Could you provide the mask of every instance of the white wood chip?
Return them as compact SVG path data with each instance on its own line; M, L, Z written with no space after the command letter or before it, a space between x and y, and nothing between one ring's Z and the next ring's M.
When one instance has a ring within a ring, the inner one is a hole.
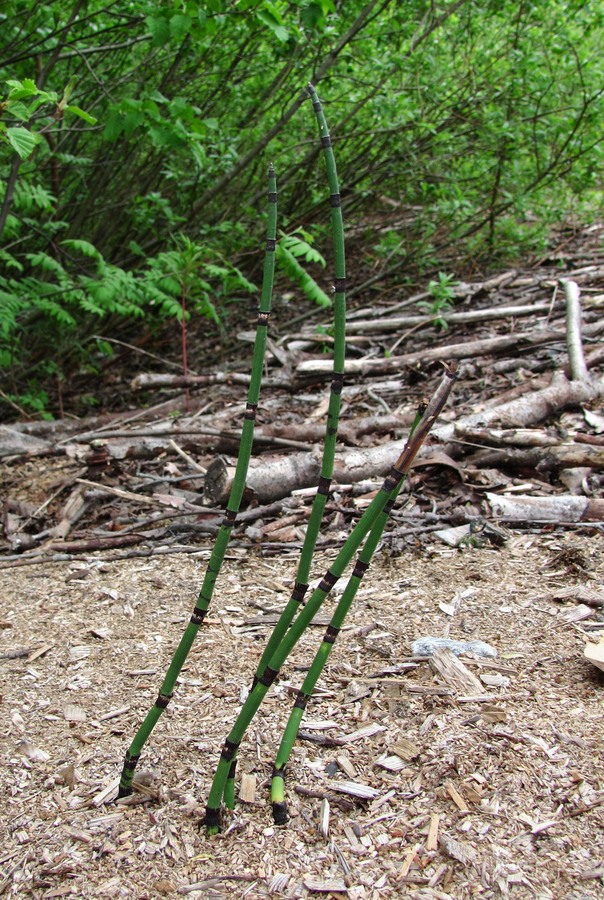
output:
M100 791L92 798L91 805L95 807L101 806L109 800L114 798L117 794L120 779L119 776L111 780L101 791Z
M336 757L336 761L339 767L350 779L354 779L357 775L355 768L351 761L349 757L344 754L341 754Z
M325 797L321 802L318 829L325 839L329 834L330 810L329 802Z
M364 739L386 730L386 727L377 723L371 723L347 735L343 738L346 743L352 742Z
M276 873L273 877L270 883L269 888L269 893L281 892L285 890L287 886L290 879L290 875L283 873Z
M106 721L117 717L124 714L130 710L130 706L126 705L119 708L113 709L99 717L100 722Z
M328 784L329 789L367 800L373 800L380 796L380 791L366 785L357 782L347 781L338 782L336 781L330 781Z
M326 730L339 728L339 724L337 722L329 720L324 720L322 721L309 721L304 723L304 728L309 731L314 730Z
M239 791L239 798L241 802L248 803L254 802L256 798L256 776L251 773L244 773L242 776Z
M376 761L375 765L379 766L389 771L396 772L401 771L406 765L405 761L400 757L396 755L392 755L388 756L382 757Z
M408 762L418 757L421 751L419 747L411 741L406 738L400 738L390 748L391 751L405 761Z
M440 845L446 854L459 862L463 865L468 865L477 862L478 858L477 852L467 843L461 842L453 838L446 833L440 833L439 840Z
M34 745L31 741L26 739L20 741L17 745L17 751L20 755L24 756L33 761L38 762L45 762L50 758L50 754Z
M71 722L84 722L87 718L87 713L85 709L80 706L72 704L66 704L63 709L63 712L65 720Z
M304 887L311 892L324 893L332 893L330 892L344 893L348 893L348 887L343 879L321 879L310 876L306 876L303 881Z

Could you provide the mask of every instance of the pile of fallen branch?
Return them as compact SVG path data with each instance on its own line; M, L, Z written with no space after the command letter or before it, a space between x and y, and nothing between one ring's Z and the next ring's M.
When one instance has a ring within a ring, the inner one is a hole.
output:
M456 311L447 316L449 330L439 333L430 316L402 314L427 295L421 294L387 306L356 310L348 315L349 348L331 510L336 544L338 521L355 518L367 504L393 457L401 452L419 398L435 385L442 359L460 360L460 388L449 421L438 425L416 465L414 500L391 526L397 533L484 518L519 524L526 522L600 528L604 515L601 487L604 467L603 366L604 253L583 247L566 260L565 278L559 279L561 257L528 271L512 270L483 281L457 286ZM72 421L21 423L0 427L4 492L2 551L6 564L20 564L43 557L65 558L97 550L144 553L196 549L199 536L217 531L231 486L240 429L240 385L250 383L248 374L224 371L195 376L139 375L131 385L133 393L163 391L163 402L134 413ZM324 431L323 383L331 374L330 339L316 324L268 341L267 397L260 407L237 539L269 548L300 541L320 471L321 457L312 447ZM60 467L65 476L39 503L27 500L18 475L27 467L28 478L38 459L40 468ZM446 500L430 500L430 477L446 480ZM184 389L190 389L196 411L185 413ZM413 352L399 353L413 334Z

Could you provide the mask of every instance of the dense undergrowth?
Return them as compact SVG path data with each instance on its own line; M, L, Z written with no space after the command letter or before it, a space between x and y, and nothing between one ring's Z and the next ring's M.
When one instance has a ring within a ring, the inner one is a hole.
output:
M600 3L556 0L427 3L386 0L194 0L109 2L73 0L33 5L25 0L6 0L0 14L0 414L60 414L60 383L101 369L115 352L114 338L154 334L171 320L186 352L186 321L202 317L219 335L248 314L259 276L263 223L264 172L270 159L278 170L283 228L279 253L281 272L309 302L330 302L321 264L328 210L320 206L312 114L304 107L306 82L313 79L327 107L337 148L347 222L372 224L364 230L359 268L366 264L391 278L437 280L439 269L451 273L451 254L494 266L543 245L549 229L570 215L589 217L601 198L600 108L604 82L599 40L604 12ZM391 209L388 222L376 228L376 210Z

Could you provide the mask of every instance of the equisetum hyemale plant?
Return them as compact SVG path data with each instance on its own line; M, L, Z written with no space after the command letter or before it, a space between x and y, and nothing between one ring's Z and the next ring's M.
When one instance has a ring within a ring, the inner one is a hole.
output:
M445 368L445 374L399 458L390 471L379 491L363 514L310 598L294 620L247 697L232 729L224 744L212 785L206 809L206 825L209 835L220 831L220 805L231 766L248 727L287 658L318 611L324 601L367 536L374 530L374 538L382 523L382 516L388 515L390 502L394 499L418 452L447 399L456 376L456 366L452 364ZM273 796L277 805L276 816L282 822L285 811L282 796L282 775L278 770ZM372 544L374 539L370 539L366 554L361 554L351 576L358 580L367 567L369 553L373 554ZM357 587L353 584L349 592L345 592L340 603L340 616L342 619L342 602L347 593L346 603L352 600L350 595ZM291 729L286 730L286 751L291 741ZM329 633L328 644L333 635ZM344 605L343 614L348 610Z
M301 721L309 701L328 659L366 571L376 550L396 500L405 480L404 477L395 488L391 491L382 511L371 528L344 590L325 632L322 642L305 679L297 695L280 744L273 768L271 787L271 799L275 824L285 824L288 817L284 793L284 772L296 739ZM418 411L410 432L411 437L420 421L425 407Z
M307 592L313 556L330 489L333 472L340 412L345 360L346 276L344 231L339 186L336 165L327 123L319 98L313 85L309 84L308 88L317 120L327 171L334 252L334 298L333 305L334 327L333 374L330 391L320 477L302 547L294 585L290 599L284 608L263 652L255 674L252 689L262 676L270 659L287 631ZM234 783L236 759L233 759L225 787L224 797L226 805L231 808L234 804Z
M248 695L221 752L206 806L206 828L211 835L219 831L222 804L231 809L235 802L235 770L237 754L248 727L282 667L332 589L358 552L357 560L313 662L297 696L274 765L271 792L274 820L280 824L287 820L284 786L284 771L297 736L300 721L377 546L397 496L416 455L447 399L456 376L455 365L446 365L444 377L429 403L416 419L403 452L306 603L312 561L331 485L335 456L345 364L346 275L343 220L336 166L325 116L314 86L308 87L319 129L328 178L335 266L333 313L334 317L333 371L320 476L299 560L293 591L263 652ZM143 747L170 700L179 675L209 607L243 495L252 448L256 413L259 399L274 276L277 214L275 173L271 165L269 175L267 238L262 288L252 362L252 371L234 480L223 522L218 532L196 605L164 678L157 699L140 726L126 754L119 786L119 797L131 794L135 770Z
M261 296L259 307L252 362L252 370L245 411L235 475L224 519L217 536L197 601L186 629L177 648L160 689L157 699L139 728L126 754L119 786L119 798L131 793L134 773L142 750L152 731L171 698L178 677L209 607L241 502L245 486L252 447L256 414L260 393L268 324L272 299L275 259L277 213L277 198L275 173L271 164L268 176L268 206L266 247Z

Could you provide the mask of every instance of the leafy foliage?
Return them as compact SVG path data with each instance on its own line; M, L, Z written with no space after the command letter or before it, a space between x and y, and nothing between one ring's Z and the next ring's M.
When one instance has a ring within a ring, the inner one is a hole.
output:
M446 313L453 308L455 301L455 276L451 274L446 274L439 271L437 279L430 280L428 284L428 291L431 296L431 301L420 301L417 305L434 317L434 325L442 330L448 330L448 324L446 320Z
M542 242L549 226L579 207L585 216L601 202L602 146L599 115L604 91L604 60L599 47L604 14L601 4L576 0L488 0L443 0L400 4L385 0L165 0L128 0L116 5L90 0L86 5L5 0L0 11L0 280L0 362L10 369L14 395L26 394L33 359L46 363L50 352L58 368L76 369L92 323L104 317L115 329L135 319L150 328L167 317L182 319L183 236L204 252L187 296L186 313L205 316L219 328L232 301L249 291L252 267L242 274L241 259L256 261L263 214L263 173L271 156L279 169L280 208L289 232L312 247L298 227L317 218L317 201L323 197L311 116L298 114L306 81L313 79L327 103L349 222L389 203L401 210L405 233L368 238L386 270L420 264L437 272L439 255L449 245L494 262ZM313 274L318 263L282 238L279 244L280 265L313 303L329 301Z
M306 263L320 264L324 268L326 264L323 257L312 245L312 237L302 230L294 234L282 235L276 247L277 261L289 277L298 284L307 298L318 305L325 308L331 307L332 301L304 266L300 264L299 259L304 259Z

